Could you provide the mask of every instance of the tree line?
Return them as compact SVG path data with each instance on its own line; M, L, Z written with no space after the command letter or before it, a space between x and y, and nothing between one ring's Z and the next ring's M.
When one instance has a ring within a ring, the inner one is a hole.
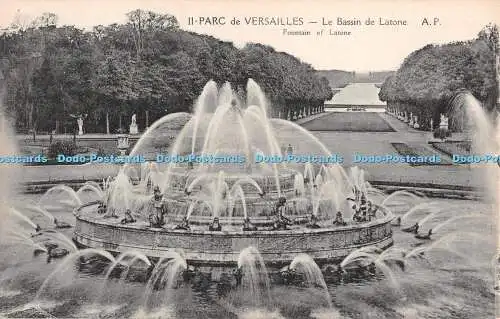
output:
M83 114L87 115L84 126L87 132L113 132L127 126L132 114L137 114L137 122L141 128L170 112L191 112L194 101L207 81L214 80L220 85L229 80L236 92L244 96L247 79L253 78L263 89L272 106L271 116L291 119L321 111L324 101L333 97L327 79L317 75L313 67L286 53L277 51L272 47L252 42L239 50L230 42L225 42L211 36L197 34L180 29L177 19L169 14L162 14L138 9L127 14L127 22L123 24L99 25L88 31L72 26L58 26L56 14L46 13L26 25L15 22L0 37L0 68L6 87L4 101L8 115L13 118L18 131L52 131L73 133L76 125L75 117Z
M394 75L387 78L381 88L379 95L380 99L387 102L389 108L418 116L421 129L430 129L431 118L435 129L439 124L440 113L451 116L452 100L460 92L467 91L473 94L489 112L493 112L497 107L499 88L497 73L496 57L499 51L498 44L498 29L496 25L490 24L480 31L477 38L469 41L457 42L441 45L428 45L411 53L404 61L401 66ZM462 127L451 127L456 131Z

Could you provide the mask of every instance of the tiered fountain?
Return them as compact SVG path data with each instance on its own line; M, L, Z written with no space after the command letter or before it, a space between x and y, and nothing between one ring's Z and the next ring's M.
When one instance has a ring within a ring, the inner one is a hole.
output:
M102 201L85 205L77 209L74 239L80 246L104 249L113 253L135 250L151 257L163 258L175 251L182 251L188 264L203 267L236 265L241 251L248 247L257 247L266 265L278 267L289 263L299 254L306 253L318 263L339 261L355 250L369 245L384 249L393 243L390 222L393 217L383 206L371 205L369 197L370 185L364 180L363 172L354 167L348 172L338 165L314 165L310 163L255 163L255 155L282 156L282 146L293 145L293 141L277 139L276 125L297 131L294 137L309 138L311 147L309 154L329 156L330 152L312 135L297 125L287 121L268 118L266 100L259 86L250 79L247 85L246 107L234 94L228 82L219 90L214 82L208 82L197 102L194 114L178 113L167 115L152 125L139 140L130 155L149 154L151 161L137 166L126 165L109 185ZM173 155L230 156L246 159L232 163L174 162L166 164L155 162L154 150L163 149L162 138L170 134L174 125L184 125L168 153Z

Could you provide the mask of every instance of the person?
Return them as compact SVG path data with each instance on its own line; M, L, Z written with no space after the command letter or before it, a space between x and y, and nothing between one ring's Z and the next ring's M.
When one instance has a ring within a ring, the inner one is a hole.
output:
M339 211L336 213L336 217L333 223L334 225L345 226L347 223L344 221L342 213Z
M125 212L125 217L121 220L121 224L124 224L133 223L137 221L133 218L132 213L130 209L127 209Z
M213 220L212 224L209 225L209 231L221 231L222 228L220 223L219 222L219 218L217 217L216 216Z
M291 155L293 153L293 149L291 145L292 144L288 144L287 151L287 155Z
M248 217L246 217L244 221L243 230L244 231L256 231L257 229L257 227L250 222L250 218Z

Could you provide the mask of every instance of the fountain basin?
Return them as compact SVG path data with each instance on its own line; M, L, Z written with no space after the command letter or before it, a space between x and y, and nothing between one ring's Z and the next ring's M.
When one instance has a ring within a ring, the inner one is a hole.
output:
M146 222L129 224L121 224L119 219L111 218L107 219L88 213L83 209L96 203L83 206L76 210L76 223L73 239L81 247L104 249L113 253L121 253L127 251L137 251L154 258L164 257L173 251L182 253L189 264L197 266L214 267L231 267L236 265L241 251L246 248L252 246L258 249L268 267L281 267L290 263L298 254L305 253L309 255L319 264L339 262L353 251L366 246L373 246L384 249L392 245L393 241L390 222L393 216L388 216L366 223L343 226L334 226L316 229L309 229L304 227L294 228L287 230L269 230L247 231L229 229L220 231L212 231L197 229L187 231L162 228L150 228Z

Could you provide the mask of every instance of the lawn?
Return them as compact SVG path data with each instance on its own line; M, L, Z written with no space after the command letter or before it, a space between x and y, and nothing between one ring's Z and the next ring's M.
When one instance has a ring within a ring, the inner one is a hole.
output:
M313 131L341 131L364 132L392 132L396 131L377 113L367 112L333 112L305 123L302 126L308 130Z

